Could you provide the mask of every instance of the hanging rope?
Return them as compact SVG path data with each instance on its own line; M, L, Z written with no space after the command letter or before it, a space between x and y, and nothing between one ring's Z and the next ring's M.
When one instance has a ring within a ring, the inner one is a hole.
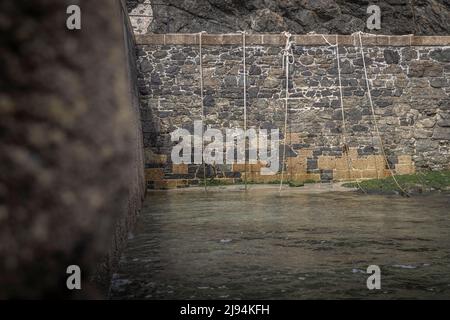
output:
M369 83L366 65L361 35L362 33L361 31L356 33L359 38L360 50L362 57L364 72L367 89L369 101L370 103L371 109L374 125L377 135L379 139L381 152L383 156L384 160L393 179L396 185L403 195L409 196L409 194L400 186L390 165L386 155L384 145L379 131L378 124L376 119L374 107L371 95L370 85Z
M286 38L286 44L284 50L283 48L283 53L282 66L285 71L285 111L284 126L283 147L283 151L281 173L280 184L279 188L280 194L282 189L284 176L284 172L286 153L286 143L287 129L288 109L289 87L289 66L294 64L294 58L292 46L293 42L290 41L291 35L289 32L283 32L283 34Z
M338 79L340 98L340 103L342 119L342 128L343 150L343 155L345 155L349 177L351 180L351 174L353 167L350 157L348 153L349 149L346 139L347 132L346 128L345 113L343 99L342 85L341 78L341 70L340 65L339 48L338 35L336 35L336 39L335 50L337 63L338 73ZM358 187L362 192L367 193L362 187L357 179L355 179Z
M330 43L326 37L322 34L318 34L314 31L312 31L307 34L313 36L321 36L325 43L330 47L334 47L337 62L339 91L340 95L340 103L342 118L342 136L343 144L342 151L345 156L349 178L351 180L351 174L353 167L351 159L348 153L349 149L348 145L346 141L346 128L345 115L342 90L341 75L340 60L339 53L339 49L338 34L335 35L335 44ZM357 186L363 193L367 193L362 187L357 179L355 179Z
M201 147L202 155L203 174L204 188L205 192L207 192L206 171L206 165L204 159L204 136L203 132L204 126L204 120L205 116L204 107L204 92L203 65L202 44L202 35L207 32L202 30L199 34L199 58L200 80L200 87L201 107L202 129L202 135L201 139L202 143L202 149Z
M330 43L326 37L322 34L318 34L314 31L312 31L307 34L309 35L316 36L321 36L325 43L330 47L334 47L337 62L338 76L339 91L340 103L342 118L342 134L343 146L342 151L345 156L349 178L351 180L351 173L353 169L353 165L350 157L348 153L349 149L346 139L346 128L345 115L342 90L341 75L340 60L339 53L339 49L338 34L335 35L335 44ZM357 179L355 179L357 186L363 193L367 193L362 187Z
M242 40L243 62L243 98L244 128L244 142L245 140L244 157L245 162L244 169L244 177L245 189L247 192L247 173L248 169L247 148L247 135L246 137L247 129L247 90L246 67L246 31L238 31L238 33L242 34Z
M340 96L340 102L342 118L342 129L343 135L342 133L343 139L344 147L345 149L347 145L346 138L346 131L345 114L343 100L343 96L341 78L341 74L340 61L339 52L338 35L336 35L336 51L335 49L337 63L338 71L338 80Z
M391 37L393 37L392 35L379 34L375 34L367 33L360 31L359 31L349 35L352 37L353 41L353 46L356 47L358 46L356 42L357 40L356 36L359 35L363 35L366 37L387 37L388 39L388 45L391 45ZM412 39L414 36L414 34L406 34L402 35L395 35L394 37L408 37L409 39L409 46L412 46Z

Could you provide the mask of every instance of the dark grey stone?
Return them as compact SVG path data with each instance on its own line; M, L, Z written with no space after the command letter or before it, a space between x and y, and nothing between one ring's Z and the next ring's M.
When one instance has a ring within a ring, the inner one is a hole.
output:
M161 85L161 80L159 74L155 73L154 72L151 76L151 84L154 85Z
M203 104L206 107L210 107L214 106L215 102L215 100L213 96L208 95L204 97Z
M151 72L153 71L153 67L150 61L146 60L143 60L140 65L141 72L146 73Z
M398 52L390 49L385 49L384 52L384 58L387 64L398 64L400 60L400 56Z
M369 130L367 126L359 125L360 124L356 125L355 125L350 128L355 132L365 132Z
M437 49L433 51L430 52L430 56L431 58L440 62L450 62L450 48L446 48L444 49Z
M261 67L256 65L252 65L249 70L249 75L260 75L261 73Z
M436 140L450 140L450 127L446 127L436 126L434 129L432 138Z

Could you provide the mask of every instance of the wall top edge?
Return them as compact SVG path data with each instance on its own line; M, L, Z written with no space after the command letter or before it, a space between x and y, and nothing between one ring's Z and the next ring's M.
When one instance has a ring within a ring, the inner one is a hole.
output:
M450 36L424 36L402 35L372 35L362 34L361 39L364 46L450 46ZM136 44L141 45L198 45L200 37L198 33L192 34L154 34L136 35ZM331 35L307 34L305 35L292 35L291 39L295 44L308 46L319 45L336 45L336 40L341 45L359 45L359 37L351 35ZM246 45L281 46L285 45L286 41L286 37L282 34L246 34ZM242 45L242 34L210 34L204 33L202 36L202 45Z

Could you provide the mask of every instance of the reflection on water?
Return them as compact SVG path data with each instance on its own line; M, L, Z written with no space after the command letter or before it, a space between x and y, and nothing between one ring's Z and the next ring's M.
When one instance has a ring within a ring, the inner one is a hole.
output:
M111 298L188 299L272 299L350 298L450 298L450 233L449 197L444 195L421 196L407 199L395 196L368 196L345 193L302 194L291 188L280 196L275 189L244 192L181 192L151 193L147 199L135 233L131 238L120 262L119 271L112 277ZM366 269L371 263L381 267L381 290L368 290L366 286Z

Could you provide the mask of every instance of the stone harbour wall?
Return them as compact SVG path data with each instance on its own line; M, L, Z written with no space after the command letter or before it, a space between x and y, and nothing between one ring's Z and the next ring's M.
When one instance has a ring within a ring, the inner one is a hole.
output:
M6 17L0 27L2 72L0 79L0 246L0 299L32 299L53 298L62 299L101 298L106 296L110 277L128 234L140 210L145 191L142 145L142 131L139 116L139 99L133 82L134 76L132 38L126 36L124 26L126 15L119 2L107 0L93 1L81 0L76 2L82 9L82 30L65 29L67 7L75 2L70 0L37 0L32 2L24 1L0 1L0 11ZM66 271L69 265L78 265L81 271L81 290L69 290L65 283L69 275Z
M292 181L321 181L375 178L389 175L388 167L381 154L380 145L374 126L358 38L350 36L338 36L347 145L343 141L343 128L335 47L327 45L320 35L293 36L294 64L290 66L289 88L286 179ZM362 40L371 92L380 133L390 166L398 174L412 173L417 170L434 170L450 168L450 37L363 36ZM147 186L151 188L169 188L197 184L203 176L203 169L193 164L174 165L169 155L175 142L170 142L170 133L177 128L185 128L193 132L193 120L201 120L202 104L200 95L199 48L198 34L184 35L152 35L138 36L139 87L141 98L141 115L143 128ZM203 60L205 125L219 129L243 127L243 65L242 35L203 35ZM284 128L285 73L282 69L282 59L285 37L280 35L248 35L246 51L248 127L258 129ZM243 181L244 165L227 164L206 167L208 178L220 179L230 183ZM281 175L261 176L258 171L262 163L247 166L247 179L253 182L276 182ZM326 36L331 45L336 42L336 36Z

